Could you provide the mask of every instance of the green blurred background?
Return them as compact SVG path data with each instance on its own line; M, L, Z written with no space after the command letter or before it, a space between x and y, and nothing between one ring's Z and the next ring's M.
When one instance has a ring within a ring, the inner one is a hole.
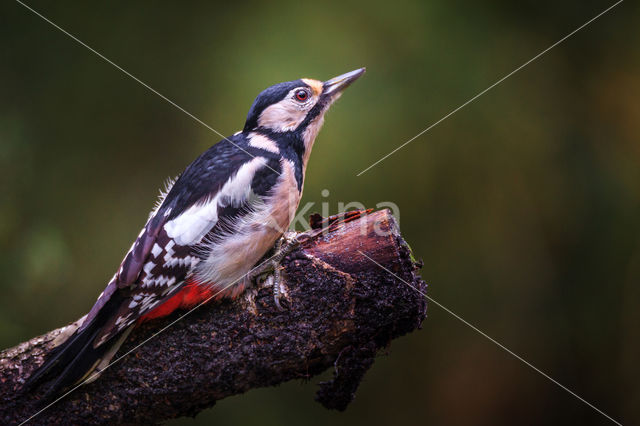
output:
M316 143L307 174L304 202L328 201L334 214L339 202L359 201L369 206L388 200L399 205L402 233L425 263L423 275L434 298L624 424L639 423L640 295L640 10L636 2L624 3L360 177L357 173L612 4L606 1L532 2L394 1L300 3L296 2L53 2L32 0L28 4L222 133L239 131L254 96L267 85L304 76L325 79L361 66L369 70L333 108ZM164 179L174 175L220 138L15 2L2 2L0 23L0 347L8 347L79 317L90 308L142 226ZM178 420L171 424L448 425L549 424L608 424L605 418L433 304L422 330L394 342L368 374L346 413L329 412L313 401L316 380L292 383L223 400L193 420Z

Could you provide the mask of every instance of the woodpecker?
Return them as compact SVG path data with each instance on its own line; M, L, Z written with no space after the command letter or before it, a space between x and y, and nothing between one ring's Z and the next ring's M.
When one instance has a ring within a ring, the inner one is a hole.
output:
M273 282L275 303L280 307L278 263L295 242L283 236L293 220L302 194L305 171L315 139L323 123L325 114L346 88L365 72L364 67L323 82L307 78L276 84L259 93L249 110L243 130L218 142L197 158L163 191L157 204L117 271L78 328L62 343L55 347L42 365L29 378L22 389L27 390L47 379L51 384L46 395L54 395L88 378L95 379L106 366L134 327L143 321L168 315L177 309L193 307L209 299L236 297L260 275L267 275ZM252 270L275 245L276 252L272 260Z

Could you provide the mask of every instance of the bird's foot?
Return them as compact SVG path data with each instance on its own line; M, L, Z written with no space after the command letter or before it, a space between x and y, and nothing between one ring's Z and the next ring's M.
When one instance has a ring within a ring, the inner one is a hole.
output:
M268 259L252 270L249 274L249 279L256 284L261 283L267 283L273 287L273 291L274 303L279 310L284 310L280 302L282 295L282 267L280 263L283 259L300 245L300 241L295 237L295 233L287 232L275 243L273 255Z

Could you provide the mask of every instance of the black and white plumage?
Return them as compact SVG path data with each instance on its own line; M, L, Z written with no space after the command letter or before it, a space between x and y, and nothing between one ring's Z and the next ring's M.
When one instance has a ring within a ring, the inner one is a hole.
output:
M99 372L107 365L128 333L141 318L163 316L177 308L191 306L214 295L226 296L239 294L248 283L247 273L269 251L288 228L293 219L302 194L305 170L313 144L323 122L324 114L345 88L363 73L363 68L324 82L308 79L280 83L265 90L255 100L248 114L243 130L219 142L201 155L168 187L115 274L78 329L53 351L46 361L28 380L24 389L28 389L46 378L53 378L49 393L54 394L83 379L95 369Z

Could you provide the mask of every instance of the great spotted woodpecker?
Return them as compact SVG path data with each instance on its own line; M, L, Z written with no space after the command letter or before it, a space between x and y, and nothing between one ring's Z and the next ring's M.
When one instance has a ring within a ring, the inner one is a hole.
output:
M165 191L118 270L79 327L62 343L54 349L42 365L29 378L23 389L29 389L46 379L52 382L47 395L53 395L88 377L95 378L108 364L130 331L141 321L168 315L176 309L194 306L212 297L237 297L264 268L248 273L284 234L293 219L302 194L305 170L314 141L322 125L326 111L348 86L365 72L362 68L323 82L310 79L301 79L271 86L258 95L250 109L243 130L217 143L197 158ZM274 296L278 304L279 275L275 273Z

